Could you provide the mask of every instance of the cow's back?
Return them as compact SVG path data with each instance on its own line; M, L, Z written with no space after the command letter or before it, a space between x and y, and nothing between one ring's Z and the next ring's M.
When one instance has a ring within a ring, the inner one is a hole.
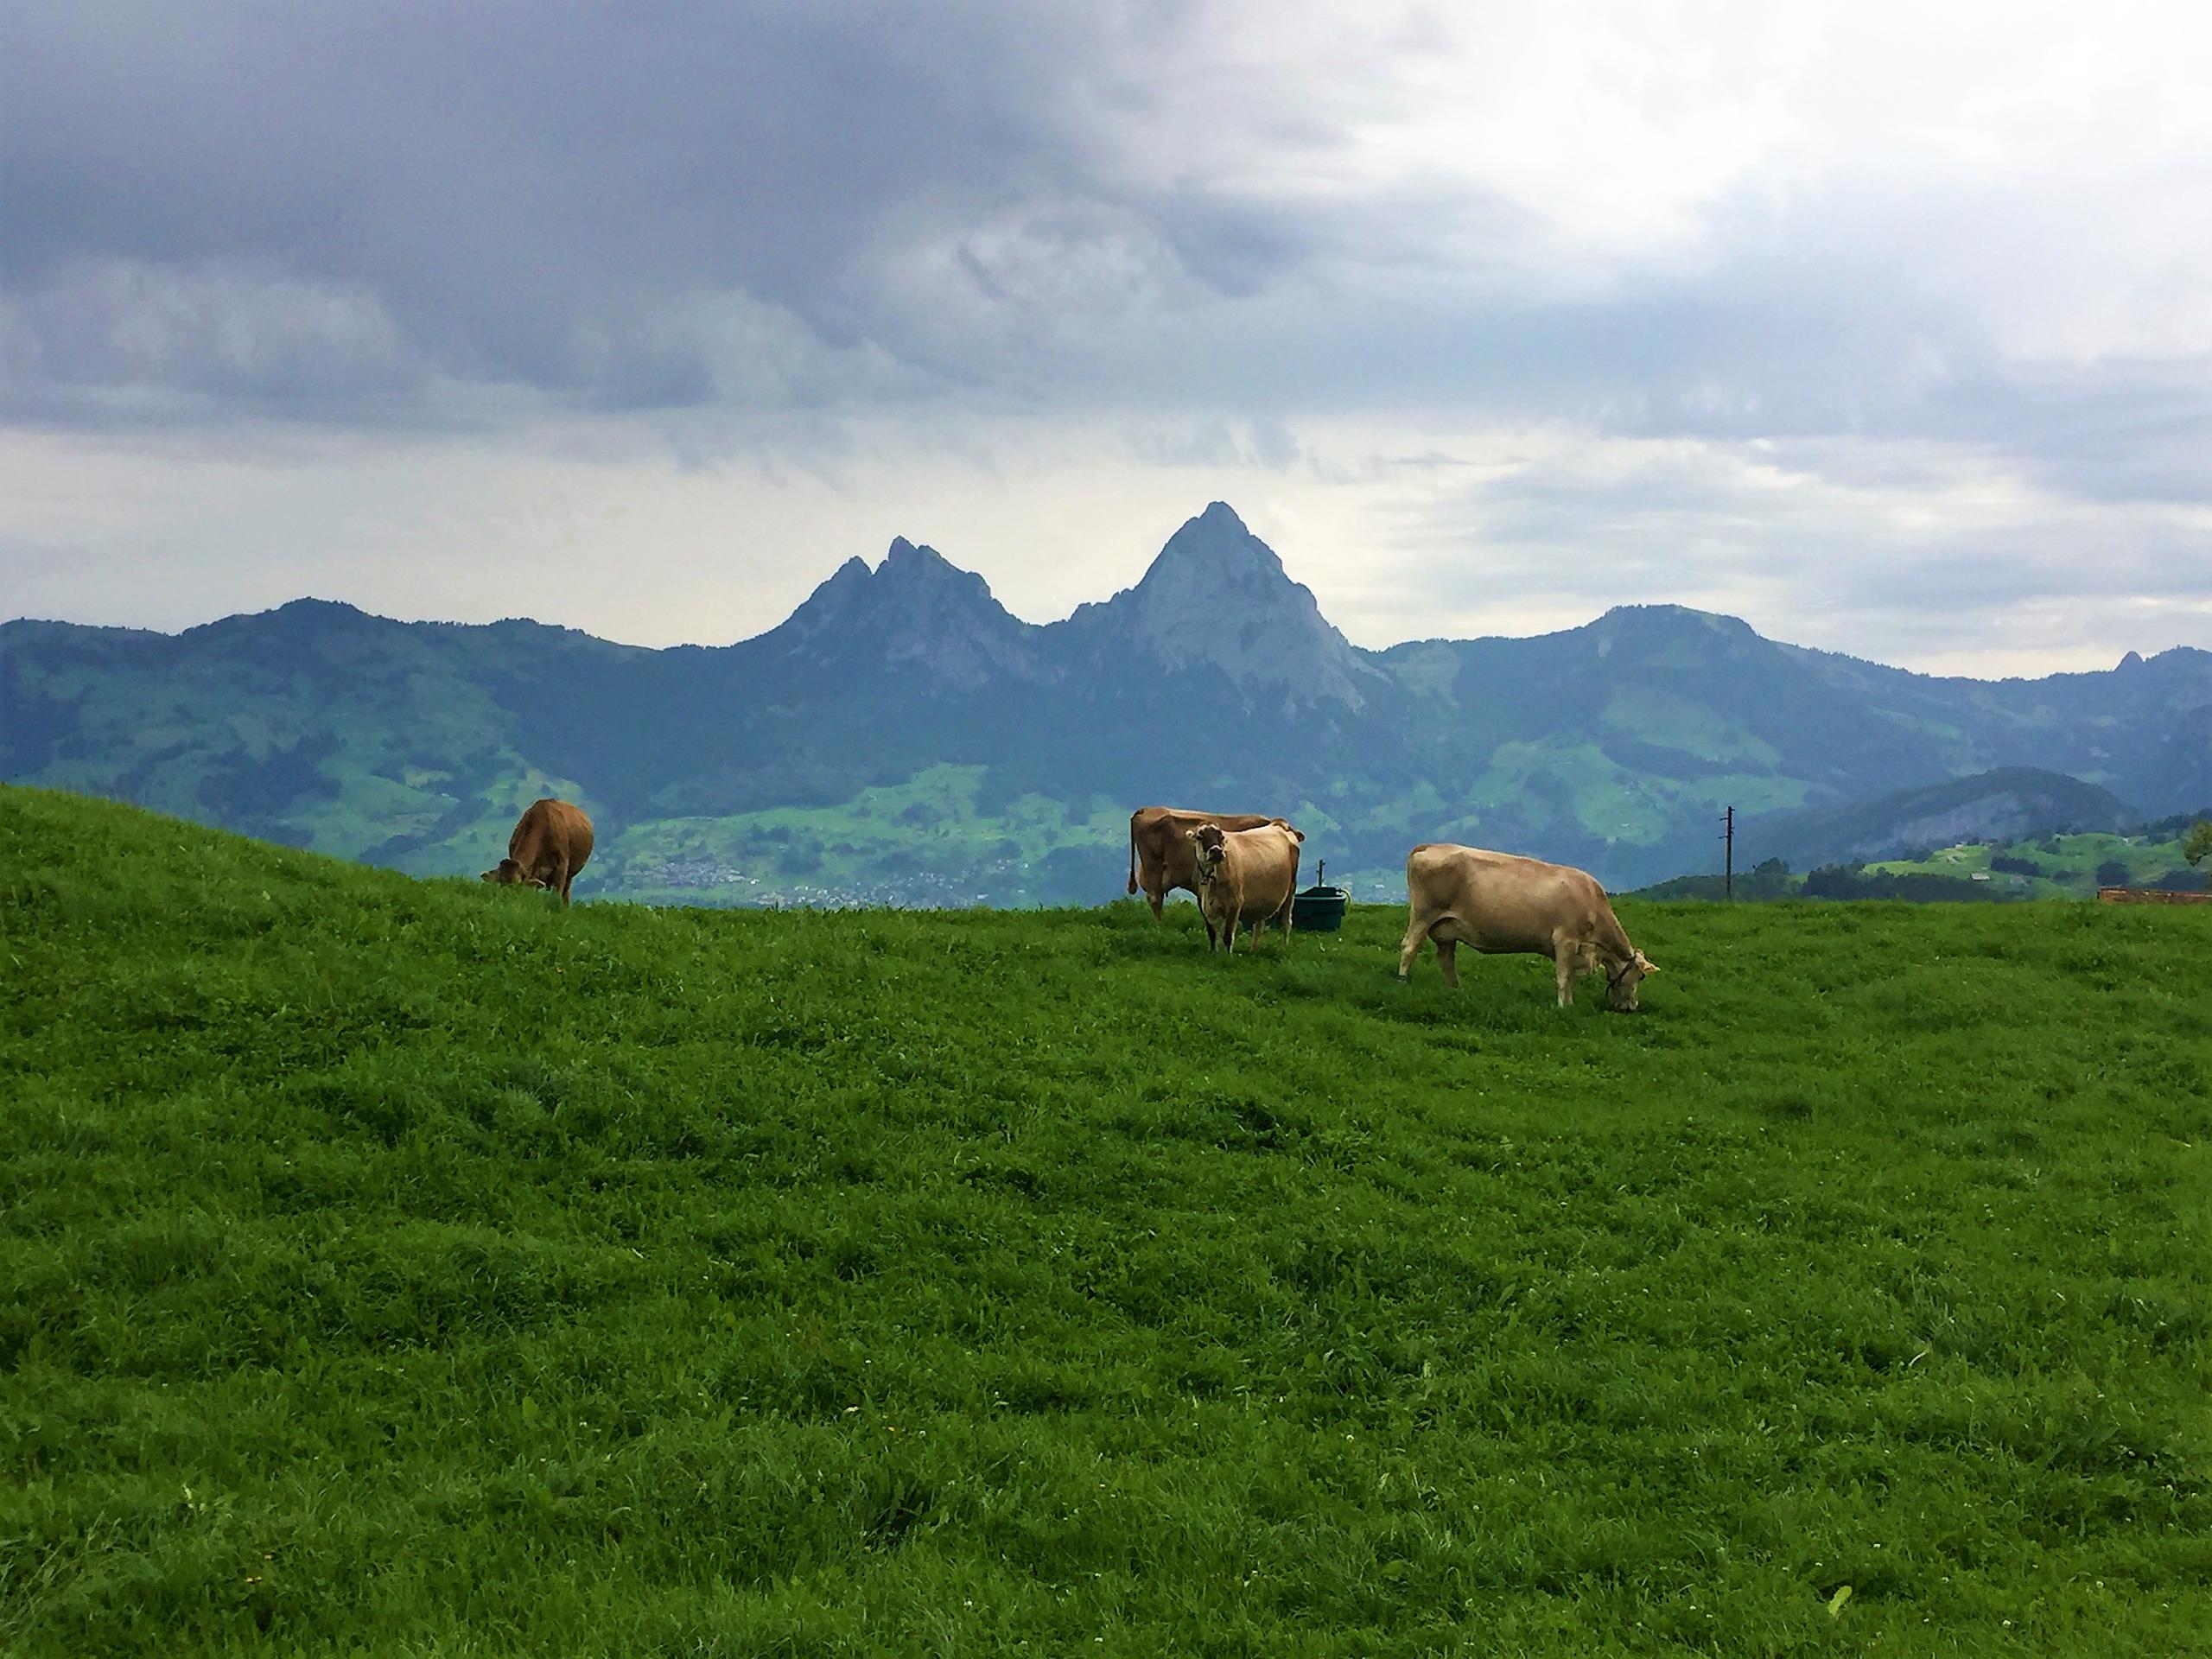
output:
M1284 821L1274 819L1224 836L1224 854L1233 870L1240 911L1244 918L1272 915L1287 906L1294 893L1300 855L1300 837Z
M1161 876L1160 891L1193 887L1196 864L1188 838L1189 832L1209 822L1229 832L1262 827L1274 821L1262 814L1214 814L1161 806L1141 808L1131 816L1131 842L1146 870Z
M535 874L559 857L571 876L582 868L594 848L594 832L588 817L573 804L548 797L533 803L521 816L510 839L509 856L527 873Z
M1219 814L1160 806L1140 808L1132 817L1132 834L1148 839L1169 835L1179 840L1204 823L1211 823L1226 831L1236 831L1265 826L1276 820L1265 814Z
M1549 951L1560 930L1586 937L1611 911L1603 889L1586 871L1484 849L1433 843L1416 847L1408 857L1408 899L1418 913L1452 918L1478 950Z

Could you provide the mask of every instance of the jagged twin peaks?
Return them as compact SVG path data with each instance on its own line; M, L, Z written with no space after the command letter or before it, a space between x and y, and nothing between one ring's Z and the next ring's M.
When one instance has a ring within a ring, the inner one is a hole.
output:
M1035 681L1049 678L1035 645L1040 631L1011 615L995 600L982 575L954 567L933 549L896 537L882 565L873 572L858 556L849 559L761 644L827 664L857 655L893 668L920 667L952 687L972 690L1001 674Z
M896 538L880 568L850 558L766 639L823 660L861 652L892 667L919 667L951 687L973 690L999 674L1044 684L1064 679L1073 665L1104 657L1147 658L1169 671L1211 666L1250 699L1281 691L1287 709L1326 702L1357 710L1387 677L1323 617L1312 591L1288 577L1278 556L1224 503L1214 502L1171 537L1138 583L1106 601L1084 604L1065 621L1039 626L1021 621L1000 606L980 575L955 567L931 548Z
M1765 639L1739 620L1666 606L1618 607L1583 626L1533 638L1409 641L1377 652L1355 649L1230 509L1217 503L1179 528L1133 587L1044 627L1009 615L981 578L904 539L875 567L849 560L778 628L733 645L646 650L516 620L486 627L375 619L344 605L302 602L170 635L29 620L0 624L0 779L119 794L175 812L428 873L461 869L511 828L518 786L589 799L639 872L677 868L676 849L747 846L804 886L831 855L887 881L960 867L957 886L898 886L902 895L1088 900L1120 889L1122 865L1094 842L1100 819L1143 799L1298 804L1342 868L1388 874L1415 841L1452 838L1545 853L1624 886L1703 866L1726 804L1756 821L1787 805L1835 805L2005 767L2069 772L2151 817L2196 810L2212 798L2212 653L2177 646L2112 671L2000 682L1936 678ZM906 833L952 808L944 777L919 789L874 854L875 792L944 766L976 788L971 827L1002 818L1001 840ZM817 830L756 814L836 808ZM620 868L612 833L595 869ZM154 743L145 710L165 710Z

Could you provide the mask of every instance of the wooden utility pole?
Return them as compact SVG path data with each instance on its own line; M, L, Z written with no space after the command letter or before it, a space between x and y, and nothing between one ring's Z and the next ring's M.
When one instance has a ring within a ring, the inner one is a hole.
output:
M1726 810L1724 819L1724 893L1726 899L1732 900L1732 828L1733 809L1732 804Z

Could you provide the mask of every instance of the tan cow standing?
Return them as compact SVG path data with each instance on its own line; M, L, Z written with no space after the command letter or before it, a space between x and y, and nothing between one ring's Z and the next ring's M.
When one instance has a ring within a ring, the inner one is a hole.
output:
M1262 922L1273 920L1287 939L1290 931L1302 834L1279 818L1255 827L1230 831L1210 821L1185 833L1194 863L1197 898L1207 926L1210 951L1217 942L1232 955L1237 927L1249 922L1255 946Z
M1229 832L1262 827L1275 821L1267 815L1204 813L1151 805L1133 812L1130 823L1130 866L1128 892L1134 895L1142 887L1156 919L1161 916L1166 893L1178 888L1197 893L1197 874L1189 832L1207 823Z
M524 884L557 891L564 906L569 903L571 882L588 861L594 846L593 826L584 812L572 804L550 798L535 801L521 816L510 838L508 854L495 868L482 873L481 880L503 885Z
M1658 969L1629 942L1600 884L1582 870L1498 852L1449 844L1423 844L1414 849L1406 861L1410 915L1400 958L1398 977L1406 981L1424 938L1434 939L1445 983L1457 988L1456 946L1464 943L1485 954L1531 953L1550 957L1554 962L1560 1007L1571 1006L1574 977L1602 969L1608 979L1608 1006L1621 1012L1636 1010L1639 980Z

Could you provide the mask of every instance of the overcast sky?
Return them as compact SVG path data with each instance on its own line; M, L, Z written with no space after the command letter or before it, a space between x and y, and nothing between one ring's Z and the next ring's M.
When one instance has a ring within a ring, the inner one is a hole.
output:
M310 593L405 618L532 616L636 643L725 642L770 627L842 561L906 535L982 573L1015 613L1043 622L1134 581L1167 535L1213 498L1230 501L1358 644L1572 626L1618 602L1675 601L1742 615L1766 634L1932 671L1996 674L2088 668L2212 634L2212 9L2185 3L1336 4L1237 3L531 3L27 0L0 16L0 613L172 629Z

